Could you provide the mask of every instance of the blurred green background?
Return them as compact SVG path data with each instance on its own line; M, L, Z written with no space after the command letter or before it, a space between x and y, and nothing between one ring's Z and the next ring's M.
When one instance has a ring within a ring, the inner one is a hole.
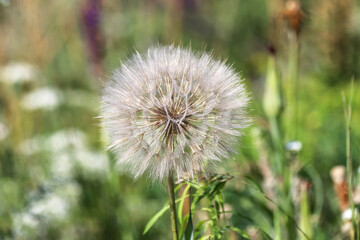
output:
M216 59L224 59L242 75L253 99L250 114L254 121L253 127L249 128L239 144L239 154L224 163L224 169L239 178L232 179L224 190L225 200L233 210L252 217L252 222L235 214L230 219L232 224L251 233L254 226L272 234L271 208L242 182L241 176L250 176L262 184L261 160L265 150L256 143L256 138L269 128L262 107L262 101L269 49L275 49L279 75L286 81L289 58L289 27L284 16L285 0L115 0L65 0L59 1L37 0L0 0L0 239L171 239L169 217L165 214L146 235L142 235L146 223L167 201L165 189L161 183L153 184L144 177L135 181L114 166L115 157L105 150L104 138L98 120L101 89L113 70L119 66L121 61L131 56L135 51L144 52L148 47L160 44L176 44L196 50L211 52ZM340 230L343 223L339 206L330 177L330 168L336 165L345 165L345 125L341 92L348 92L351 78L358 79L360 72L360 3L354 0L301 0L303 19L299 39L300 43L298 99L298 139L303 145L298 160L314 187L309 191L314 239L343 239ZM360 153L360 128L359 109L355 108L353 119L354 174L357 179ZM235 235L228 239L238 239Z

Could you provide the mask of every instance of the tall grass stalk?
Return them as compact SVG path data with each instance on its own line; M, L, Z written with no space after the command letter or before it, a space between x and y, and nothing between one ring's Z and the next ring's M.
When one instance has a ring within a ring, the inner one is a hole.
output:
M277 177L284 177L284 182L280 188L278 188L275 195L277 200L283 202L287 197L287 190L290 185L290 180L285 167L286 167L281 126L281 116L283 107L283 103L281 83L276 68L276 59L274 54L271 54L268 59L268 63L263 102L264 111L268 119L269 125L269 129L272 145L272 163L273 169L272 169ZM275 209L273 217L275 232L275 239L280 240L282 239L284 221L283 220L277 209ZM285 204L287 210L290 209L286 199Z
M274 224L275 234L275 238L273 239L278 240L282 240L282 232L281 215L280 211L278 207L276 207L276 209L274 211Z
M308 187L306 182L302 182L300 187L300 199L301 197L300 204L300 224L299 222L300 227L306 234L299 235L300 240L313 239L312 233L311 218L310 208L309 204Z
M275 55L271 54L268 59L267 72L265 85L265 89L263 101L263 105L264 111L268 119L269 123L269 128L273 146L274 152L274 161L275 170L276 174L281 174L283 171L283 145L281 133L280 121L280 117L282 112L283 102L281 90L281 84L277 73L276 66L276 60Z
M342 96L344 107L344 111L346 127L346 167L347 171L348 193L349 203L352 215L353 233L352 235L353 239L358 239L359 231L356 229L358 228L357 223L357 217L355 212L355 208L353 198L353 169L352 171L353 165L352 153L351 142L351 127L352 113L355 106L356 99L357 87L355 89L354 83L353 79L351 83L349 100L347 103L346 97L344 92L342 92Z
M297 36L296 32L291 31L289 34L290 35L289 48L289 55L288 78L288 84L287 105L288 119L287 126L288 124L287 132L289 140L296 140L298 136L298 132L297 128L298 122L298 107L299 85L298 75L299 61L299 49L300 49L298 36Z

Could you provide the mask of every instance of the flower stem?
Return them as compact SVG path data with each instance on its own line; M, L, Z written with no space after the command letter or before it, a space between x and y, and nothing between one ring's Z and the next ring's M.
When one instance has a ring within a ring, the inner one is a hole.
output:
M352 239L356 239L359 235L357 221L357 216L355 211L355 207L353 199L353 161L352 157L351 138L351 130L352 112L355 105L356 96L357 88L355 90L354 84L354 80L352 80L351 85L350 93L349 102L346 101L345 93L343 91L342 95L344 107L344 111L346 124L346 163L347 175L348 189L348 193L349 203L352 214L353 234Z
M168 186L169 202L170 212L171 224L172 230L173 240L178 240L179 237L177 224L176 207L175 202L174 183L173 174L170 170L168 177Z
M298 37L296 32L291 32L290 35L289 58L288 87L288 92L287 99L289 107L288 108L288 121L289 121L288 125L287 134L289 134L288 138L291 140L295 140L299 137L297 136L298 132L298 126L299 94L299 55L300 45Z

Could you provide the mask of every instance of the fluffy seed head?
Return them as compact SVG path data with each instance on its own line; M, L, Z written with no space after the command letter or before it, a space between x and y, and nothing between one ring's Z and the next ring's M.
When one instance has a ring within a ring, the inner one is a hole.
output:
M103 125L110 137L110 148L116 152L118 157L117 164L123 166L136 177L141 176L146 171L153 180L160 180L167 176L170 171L175 171L178 177L191 178L200 173L206 175L213 173L218 162L233 152L237 137L241 135L241 129L247 126L246 108L248 104L248 98L240 78L234 71L222 62L213 60L210 56L204 53L195 54L189 50L176 47L169 46L165 47L150 48L143 56L138 53L121 65L113 74L110 80L105 87L101 105Z

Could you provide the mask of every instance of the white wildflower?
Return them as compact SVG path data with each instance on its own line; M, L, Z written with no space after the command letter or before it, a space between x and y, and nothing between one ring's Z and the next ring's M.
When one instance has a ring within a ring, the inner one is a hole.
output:
M16 236L29 235L26 233L31 232L37 232L40 225L40 223L38 219L32 214L28 212L21 212L13 215L13 231Z
M286 147L287 150L293 152L300 152L302 148L302 143L299 141L290 141L292 142L288 142L285 147Z
M351 220L352 218L352 212L351 208L350 208L346 209L346 210L342 212L341 216L344 221ZM358 211L356 208L354 212L355 214L356 217L358 215Z
M42 218L52 220L59 220L59 221L63 220L67 217L70 207L70 205L68 201L64 198L52 193L49 193L43 198L38 201L33 203L31 206L29 210L30 213L36 216L40 216Z
M93 177L106 177L110 171L108 155L95 151L88 150L88 140L85 134L81 130L75 129L62 129L50 135L42 135L33 137L22 142L19 147L19 151L23 154L28 156L40 153L48 153L51 158L50 170L54 178L59 179L68 179L72 178L76 170L75 167L78 167L78 170L88 173L86 176Z
M25 140L21 142L19 148L20 152L26 155L32 155L38 153L42 151L48 151L54 153L58 152L62 152L69 149L85 149L87 145L87 138L85 134L81 130L75 129L64 129L56 132L49 136L44 135L36 136L32 138Z
M248 97L241 79L233 70L222 62L213 60L207 53L195 54L188 50L171 46L167 47L150 48L145 55L136 54L115 71L111 79L105 88L102 100L102 114L103 124L110 137L110 148L118 154L117 164L127 166L127 170L137 177L148 171L151 178L161 180L171 171L175 171L179 177L183 177L184 173L191 178L200 173L207 175L213 172L217 163L234 151L238 137L242 134L240 130L248 125L246 110L248 103Z
M51 165L50 169L53 177L57 179L70 179L73 177L74 169L74 162L71 158L67 152L63 153L55 154L56 155L52 157L51 161Z
M63 100L62 94L59 90L52 88L47 87L43 87L35 90L29 93L22 98L21 102L21 106L26 110L37 110L41 109L46 110L51 110L57 107Z
M80 130L76 129L64 129L56 132L49 136L47 140L49 147L52 151L57 152L63 151L63 150L68 148L79 149L85 149L87 144L87 138L85 134L85 133Z
M14 62L6 65L0 68L0 81L9 84L24 83L33 81L37 79L38 77L38 69L34 66L30 64L21 62Z
M55 154L52 160L51 171L54 177L63 179L67 179L71 178L75 170L75 167L83 173L85 173L84 176L90 178L107 177L110 171L109 162L107 155L94 151L85 150L77 149L72 150L74 151L69 151L62 153Z
M39 239L38 234L42 231L46 230L50 225L65 221L66 221L71 213L71 209L77 204L81 193L81 187L77 182L69 181L58 183L51 181L45 183L43 186L48 192L44 194L37 192L32 193L32 197L38 199L34 201L31 201L29 206L26 210L13 215L13 231L16 237L26 237L23 239Z

